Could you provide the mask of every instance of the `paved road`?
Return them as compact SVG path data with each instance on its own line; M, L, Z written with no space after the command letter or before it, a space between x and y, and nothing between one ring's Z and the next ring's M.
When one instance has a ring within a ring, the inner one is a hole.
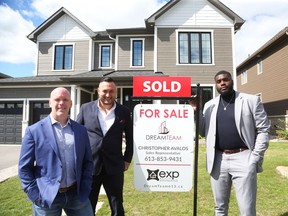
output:
M0 183L11 177L16 176L18 173L18 163L21 146L19 145L8 145L0 144Z

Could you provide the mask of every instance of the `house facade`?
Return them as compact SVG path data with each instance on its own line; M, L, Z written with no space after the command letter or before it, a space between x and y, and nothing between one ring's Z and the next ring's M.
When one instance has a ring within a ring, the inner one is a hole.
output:
M237 67L237 82L238 84L237 89L240 91L253 94L260 96L266 111L271 121L271 134L275 136L275 130L279 127L286 128L285 123L288 124L288 47L288 27L286 27L278 33L250 56Z
M0 79L0 113L1 117L0 134L0 143L20 144L25 128L51 113L48 102L50 91L56 87L63 86L70 90L73 103L70 113L71 118L75 119L82 104L97 98L97 88L99 80L104 76L110 76L116 81L118 88L117 101L127 106L132 110L139 101L131 99L133 91L133 76L187 76L192 77L191 90L195 92L196 87L199 82L204 102L216 96L213 78L217 71L224 69L232 72L236 79L236 72L234 62L234 34L243 26L244 20L219 1L215 0L171 0L144 21L146 27L119 29L108 29L104 31L93 31L65 8L61 8L27 36L38 47L36 70L36 75L32 77L10 78ZM146 99L140 103L184 103L184 101L178 100L171 101Z

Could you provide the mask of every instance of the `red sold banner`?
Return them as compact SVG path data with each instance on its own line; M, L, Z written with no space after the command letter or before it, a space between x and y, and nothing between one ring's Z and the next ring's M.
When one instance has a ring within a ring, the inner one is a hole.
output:
M169 97L190 97L191 95L191 84L192 78L190 77L176 77L166 76L168 77L162 76L164 77L157 76L153 77L149 76L137 76L133 77L133 96L136 97L164 97L162 96Z

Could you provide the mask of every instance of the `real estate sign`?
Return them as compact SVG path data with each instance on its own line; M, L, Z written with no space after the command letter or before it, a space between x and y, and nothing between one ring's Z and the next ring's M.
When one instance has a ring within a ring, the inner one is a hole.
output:
M192 186L193 167L194 155L194 113L193 109L190 105L160 104L138 104L134 109L133 117L134 121L134 185L137 190L146 191L175 191L182 192L191 190Z
M150 96L157 97L191 97L191 77L180 77L182 76L176 77L160 76L156 76L152 77L148 76L137 76L133 77L133 96L148 97L152 97Z

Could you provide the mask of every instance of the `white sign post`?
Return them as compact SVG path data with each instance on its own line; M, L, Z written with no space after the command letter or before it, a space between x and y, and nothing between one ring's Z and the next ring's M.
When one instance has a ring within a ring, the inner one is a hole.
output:
M192 187L192 180L194 165L193 167L194 155L194 113L193 109L190 105L156 104L137 104L134 109L134 183L135 189L142 191L154 191L179 192L190 191Z

